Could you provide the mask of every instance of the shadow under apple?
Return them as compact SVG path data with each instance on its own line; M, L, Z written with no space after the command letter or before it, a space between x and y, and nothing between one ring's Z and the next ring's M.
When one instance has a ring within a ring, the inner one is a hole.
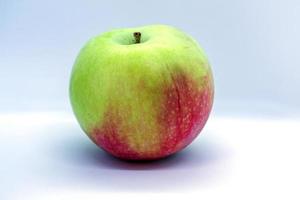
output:
M224 164L230 156L228 149L214 141L208 136L212 133L204 130L193 143L183 150L173 155L163 159L152 161L127 161L121 160L110 155L99 148L89 140L87 136L78 129L62 127L56 130L59 134L55 134L48 143L47 153L50 158L54 160L57 169L51 172L60 177L60 184L72 184L85 186L99 190L116 190L114 189L129 191L160 191L173 190L177 188L184 189L192 189L200 185L215 184L221 177L224 170Z

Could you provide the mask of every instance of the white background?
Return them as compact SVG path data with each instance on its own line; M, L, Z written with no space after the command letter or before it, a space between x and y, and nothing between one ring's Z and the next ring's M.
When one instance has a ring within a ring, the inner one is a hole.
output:
M104 193L179 193L208 198L272 198L299 199L299 175L300 105L300 61L299 56L300 36L300 1L287 0L271 1L266 0L242 1L230 0L188 1L94 1L43 1L27 0L15 1L1 0L0 5L0 158L2 163L0 167L0 199L58 199L68 199L99 198ZM194 143L179 154L162 161L151 163L128 163L111 158L92 144L80 129L72 114L68 99L68 87L70 72L75 58L80 49L90 37L113 28L131 27L157 23L168 24L180 28L198 40L207 54L213 69L216 88L214 109L206 127Z

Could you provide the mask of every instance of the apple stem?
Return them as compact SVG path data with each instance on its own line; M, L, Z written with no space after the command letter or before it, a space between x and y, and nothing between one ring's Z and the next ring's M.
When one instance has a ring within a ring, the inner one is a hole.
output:
M139 32L134 32L133 35L135 39L135 43L138 44L136 43L140 43L141 35L141 33Z

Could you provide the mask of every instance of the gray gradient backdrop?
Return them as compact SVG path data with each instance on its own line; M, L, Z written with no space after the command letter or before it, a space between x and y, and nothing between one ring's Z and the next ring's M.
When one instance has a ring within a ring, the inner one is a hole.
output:
M255 0L251 1L235 0L222 1L218 0L195 1L190 0L180 1L176 0L158 1L136 1L132 0L122 1L98 1L94 0L78 1L69 0L63 1L55 0L49 1L27 0L0 0L0 111L4 112L19 111L60 110L71 111L68 99L68 85L71 68L78 51L90 37L111 29L161 23L175 26L190 34L199 42L206 52L213 68L216 87L216 97L214 112L221 114L252 114L264 116L282 116L299 115L300 111L300 61L299 56L300 36L300 1L294 0Z

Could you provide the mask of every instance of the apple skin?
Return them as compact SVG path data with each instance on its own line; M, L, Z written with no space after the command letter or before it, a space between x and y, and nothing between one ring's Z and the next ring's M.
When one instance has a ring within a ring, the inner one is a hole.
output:
M204 127L212 107L214 92L212 72L206 56L195 40L177 29L167 25L151 25L142 27L114 30L92 38L81 50L73 67L70 84L70 100L75 115L80 125L84 131L95 144L114 156L128 160L152 160L165 157L179 151L191 143ZM141 32L140 43L135 43L133 32Z

